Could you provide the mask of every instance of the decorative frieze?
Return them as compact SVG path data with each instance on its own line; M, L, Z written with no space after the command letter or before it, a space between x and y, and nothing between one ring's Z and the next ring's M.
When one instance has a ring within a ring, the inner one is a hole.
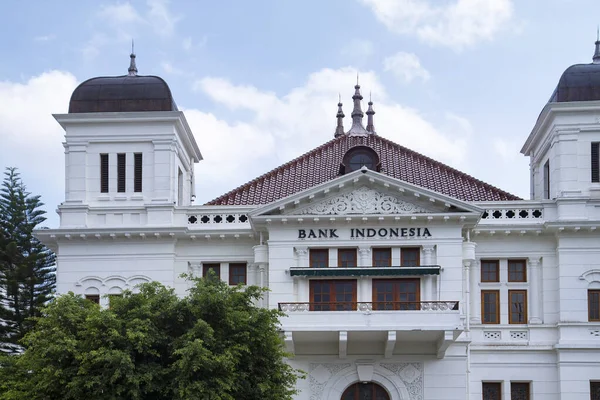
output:
M311 206L301 211L300 214L319 215L361 214L395 214L426 213L428 210L411 203L366 187L362 187L355 190L330 199Z
M244 224L248 223L248 218L247 214L232 214L210 213L189 213L187 217L188 224L194 225L217 224Z

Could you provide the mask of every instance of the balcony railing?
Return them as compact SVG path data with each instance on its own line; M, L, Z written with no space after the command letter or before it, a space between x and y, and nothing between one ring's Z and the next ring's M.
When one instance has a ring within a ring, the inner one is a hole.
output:
M358 311L363 312L376 311L459 311L459 301L432 301L410 302L391 302L293 302L279 303L279 310L285 312L331 311Z

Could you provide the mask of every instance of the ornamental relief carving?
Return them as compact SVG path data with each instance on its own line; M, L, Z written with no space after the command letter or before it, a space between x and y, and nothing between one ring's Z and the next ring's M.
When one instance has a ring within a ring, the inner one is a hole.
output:
M425 213L430 211L423 208L367 187L362 187L355 190L319 203L300 211L300 214L320 215L373 214L397 214L420 213Z
M376 361L374 374L378 374L377 370L382 368L387 370L397 377L406 388L410 400L424 400L424 382L423 378L424 372L424 368L423 363L416 362L406 363L377 363ZM327 385L330 380L335 380L337 375L353 365L355 363L309 363L309 377L310 400L330 400L322 396L327 395L324 391Z
M402 380L408 391L411 400L423 400L423 363L381 363L380 366L392 372Z

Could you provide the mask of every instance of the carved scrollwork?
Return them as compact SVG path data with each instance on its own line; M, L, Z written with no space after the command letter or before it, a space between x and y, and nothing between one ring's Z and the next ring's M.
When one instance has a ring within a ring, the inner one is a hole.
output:
M425 213L429 211L412 203L406 202L397 198L366 187L362 187L353 191L311 206L301 211L301 214L321 215L356 214L396 214L419 213Z

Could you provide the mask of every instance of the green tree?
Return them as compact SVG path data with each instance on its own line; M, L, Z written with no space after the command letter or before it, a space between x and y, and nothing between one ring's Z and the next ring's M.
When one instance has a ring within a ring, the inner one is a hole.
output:
M22 355L4 356L0 368L0 398L10 400L62 399L113 400L119 399L252 400L284 400L292 398L298 373L285 362L285 354L279 328L280 312L253 306L262 295L262 289L255 287L232 287L216 279L194 279L187 296L181 299L170 289L155 282L139 286L139 293L125 292L122 298L111 298L111 307L106 309L72 294L60 296L50 303L32 331L24 339L25 351Z
M0 351L19 351L17 343L32 327L32 318L40 315L40 310L50 299L55 287L55 255L33 235L33 230L46 220L40 197L31 195L26 189L16 168L7 168L0 192Z

